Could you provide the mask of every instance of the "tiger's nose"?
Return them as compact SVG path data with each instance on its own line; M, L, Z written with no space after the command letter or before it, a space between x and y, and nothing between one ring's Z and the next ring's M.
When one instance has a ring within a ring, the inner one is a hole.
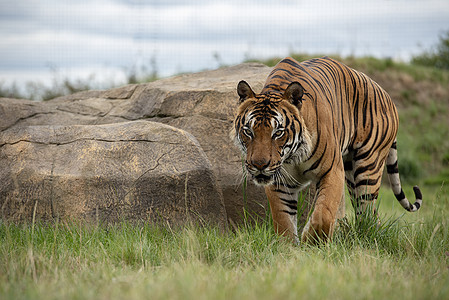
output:
M270 160L265 159L261 158L263 159L253 159L251 162L252 165L260 171L262 171L268 167L270 163Z

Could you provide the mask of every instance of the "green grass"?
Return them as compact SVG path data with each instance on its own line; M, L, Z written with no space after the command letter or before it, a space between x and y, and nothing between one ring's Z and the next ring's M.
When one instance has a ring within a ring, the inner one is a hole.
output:
M440 185L445 182L449 182L449 126L447 116L449 109L447 103L439 103L431 100L429 104L414 103L402 108L399 110L400 124L398 135L399 169L402 178L407 182L413 182L419 179L428 184Z
M246 298L251 299L320 299L324 298L343 299L353 298L362 299L398 298L403 299L447 299L449 295L449 225L446 213L449 207L448 187L436 190L432 188L424 189L424 207L417 213L405 215L390 190L382 190L380 208L382 225L377 225L377 219L369 218L362 224L354 222L352 210L348 208L348 217L339 227L332 242L319 246L293 246L275 235L270 221L259 223L254 226L243 226L232 232L221 232L213 228L200 228L193 225L179 228L123 223L113 226L96 226L78 223L64 224L0 224L0 298L5 299L206 299Z

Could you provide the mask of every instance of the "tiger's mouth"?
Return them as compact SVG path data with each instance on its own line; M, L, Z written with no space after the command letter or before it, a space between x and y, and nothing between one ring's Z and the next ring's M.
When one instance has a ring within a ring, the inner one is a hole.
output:
M266 185L270 184L273 180L272 175L266 175L261 173L261 174L254 176L253 175L253 179L256 183L257 184L262 185Z
M272 184L274 182L276 173L280 170L277 168L270 170L258 171L260 170L255 170L251 168L247 168L247 170L252 179L256 185L260 185L263 186Z

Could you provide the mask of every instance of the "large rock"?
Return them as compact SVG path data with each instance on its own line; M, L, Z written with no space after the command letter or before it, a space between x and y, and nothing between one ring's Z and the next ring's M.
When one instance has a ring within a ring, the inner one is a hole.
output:
M241 79L247 80L256 91L261 89L266 78L271 69L261 64L249 63L216 70L178 76L144 84L130 85L106 91L88 91L54 99L46 102L34 102L22 100L0 99L0 114L6 118L0 117L0 130L24 127L32 125L88 125L109 124L139 120L149 120L170 125L188 132L197 139L211 164L222 192L228 218L231 223L241 223L244 207L257 216L264 218L267 210L267 200L263 189L248 182L245 196L243 192L242 156L230 140L229 134L237 105L236 85Z
M185 131L159 123L144 121L137 121L108 125L77 125L73 126L55 125L33 126L12 128L0 133L0 205L2 218L13 220L31 220L36 206L36 217L45 220L54 218L67 219L83 219L106 222L113 222L119 220L139 220L177 224L190 220L194 222L205 222L225 228L227 221L221 192L217 184L210 163L195 138Z

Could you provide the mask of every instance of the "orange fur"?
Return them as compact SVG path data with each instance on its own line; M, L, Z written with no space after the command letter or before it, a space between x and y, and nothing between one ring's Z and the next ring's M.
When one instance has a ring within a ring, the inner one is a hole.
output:
M398 127L398 116L395 106L387 93L376 83L365 75L329 58L325 57L299 63L291 58L284 59L275 66L267 79L264 87L259 94L254 93L247 83L243 81L239 83L237 90L240 97L240 105L237 112L232 133L236 143L246 155L245 165L247 170L257 183L264 186L269 201L276 231L294 241L299 241L296 229L297 198L299 191L310 183L316 187L315 208L301 235L303 241L313 242L330 239L333 233L338 209L344 198L344 186L346 181L357 214L370 207L378 196L383 168L388 154L390 161L397 160L396 152L389 148L397 146L395 141ZM400 204L412 211L418 209L421 203L415 204L415 209L406 199ZM394 165L389 161L389 172L395 171ZM404 195L401 189L401 195L397 194L398 201ZM392 175L396 184L399 179Z

